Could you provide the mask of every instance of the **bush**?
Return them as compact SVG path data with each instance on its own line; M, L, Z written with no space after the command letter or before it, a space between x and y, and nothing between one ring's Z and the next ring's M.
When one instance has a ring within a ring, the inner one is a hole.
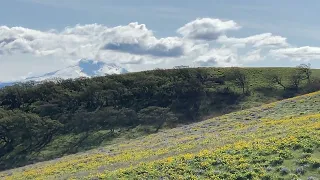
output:
M284 167L280 167L280 170L279 171L281 175L286 175L290 173L290 170L288 168Z
M296 174L301 175L303 175L305 172L305 170L303 166L299 166L301 167L296 168Z
M273 166L281 165L283 162L284 161L283 158L279 157L275 157L270 160L270 164Z
M273 168L270 166L269 165L266 169L266 171L271 172L269 171L273 171Z
M312 154L310 153L302 153L301 158L308 158L312 156Z
M292 158L293 157L292 153L288 150L282 150L279 152L279 156L282 158L289 159L287 158Z
M314 150L312 146L307 146L303 148L303 152L308 153L312 153Z
M308 162L309 162L313 169L314 168L320 168L320 159L314 158L309 158Z
M318 180L318 178L310 176L306 179L309 180Z
M273 179L272 175L268 174L266 174L262 176L261 179L264 180L272 180Z

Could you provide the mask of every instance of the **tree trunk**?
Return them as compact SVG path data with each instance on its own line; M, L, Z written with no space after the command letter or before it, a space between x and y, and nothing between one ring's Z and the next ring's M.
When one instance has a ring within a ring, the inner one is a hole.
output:
M158 132L160 130L164 123L162 123L158 125L155 132Z

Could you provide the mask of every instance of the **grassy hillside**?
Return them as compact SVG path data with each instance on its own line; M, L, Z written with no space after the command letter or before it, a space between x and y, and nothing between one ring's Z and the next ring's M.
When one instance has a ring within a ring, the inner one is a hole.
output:
M68 156L54 160L7 171L1 173L0 177L4 179L121 179L253 179L316 179L320 177L320 92L313 93L233 113L228 114L208 120L163 131L148 136L103 147L83 153Z
M192 68L188 69L158 70L85 79L67 80L58 80L54 82L44 82L39 84L29 83L12 86L0 90L0 131L5 132L0 135L0 170L8 169L55 158L107 145L125 142L165 129L200 121L228 113L261 105L297 95L315 91L320 89L319 77L320 70L313 70L309 80L303 69L295 68Z

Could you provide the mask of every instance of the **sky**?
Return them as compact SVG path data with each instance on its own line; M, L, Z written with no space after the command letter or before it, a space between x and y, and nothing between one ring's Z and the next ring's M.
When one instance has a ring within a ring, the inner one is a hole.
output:
M287 66L293 67L303 63L310 63L312 68L320 68L320 25L317 21L320 1L314 0L303 1L281 0L258 1L254 0L203 0L199 1L189 0L68 0L2 0L0 4L0 82L7 82L21 80L63 69L70 72L58 74L63 78L76 77L83 74L76 68L66 68L76 66L85 59L100 66L112 63L131 72L161 68L171 68L178 65L185 65L193 67L226 67L230 66L253 67ZM106 74L109 67L102 67L96 72L100 75Z

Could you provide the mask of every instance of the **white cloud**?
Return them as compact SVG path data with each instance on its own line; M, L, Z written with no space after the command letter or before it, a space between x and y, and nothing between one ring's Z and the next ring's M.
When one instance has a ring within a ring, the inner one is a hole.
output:
M79 25L72 27L68 27L61 31L52 30L48 31L41 31L20 27L14 27L0 26L0 66L2 63L0 81L8 81L22 79L26 76L30 75L37 76L49 72L74 65L81 59L92 59L108 63L112 62L125 67L129 66L133 64L139 65L158 64L174 58L177 59L182 58L193 51L193 42L177 37L156 38L150 30L143 24L139 24L135 22L124 26L108 27L99 24ZM29 55L33 56L35 60L17 60L11 61L15 58L20 58ZM48 65L48 68L35 68L41 65ZM16 69L15 73L9 70L12 68ZM53 62L48 61L60 62L58 66ZM24 63L24 67L18 66ZM139 68L133 71L141 69Z
M124 53L120 52L108 51L102 51L95 57L95 61L96 60L102 61L107 60L107 62L113 62L119 64L125 65L130 64L136 64L141 65L146 63L146 61L147 61L145 56L143 56L132 54Z
M221 66L225 67L230 66L237 66L241 65L238 62L238 57L237 53L228 48L221 48L219 49L213 49L205 54L199 57L195 60L195 63L199 64L201 66Z
M320 47L315 47L305 46L303 47L284 48L278 49L270 50L270 55L271 55L279 59L286 58L288 58L292 60L302 61L319 60L320 60Z
M109 28L102 25L94 24L81 26L69 27L61 32L54 32L56 31L46 32L19 27L14 27L10 28L5 26L0 26L0 44L1 54L29 53L40 56L47 56L52 55L57 57L72 58L87 58L94 59L101 54L99 53L105 54L105 50L115 51L129 54L144 55L148 55L158 57L178 57L184 55L185 51L187 51L187 44L178 37L169 37L158 39L153 35L152 31L148 30L144 24L132 23L128 25Z
M53 55L57 57L79 57L79 55L75 53L80 51L86 47L87 51L92 52L87 47L91 45L94 40L88 38L80 35L74 34L69 34L50 32L44 32L25 28L21 27L14 27L10 28L5 26L0 26L0 47L4 55L5 54L30 53L39 56L44 56ZM6 41L7 38L11 41Z
M144 24L131 23L127 26L121 26L110 29L110 31L106 32L103 37L105 37L105 44L101 49L123 52L140 55L148 55L160 57L178 57L184 55L185 49L185 45L181 38L175 37L170 37L158 39L153 35L152 31L148 30Z
M262 55L261 49L255 49L257 50L253 50L248 52L240 58L241 62L246 63L252 62L261 61L265 59L265 56Z
M194 62L200 65L201 66L219 66L226 67L237 66L241 66L244 64L260 61L264 60L267 57L264 55L262 55L262 51L263 50L259 49L252 50L243 54L239 53L237 49L238 48L229 48L225 46L220 48L212 49L206 53L196 58Z
M188 23L182 27L177 30L177 32L187 38L197 40L208 40L208 41L217 39L220 36L227 31L240 29L240 27L237 23L231 20L225 21L219 20L221 19L205 18L200 18Z
M6 81L17 80L32 76L37 76L76 65L82 59L91 59L109 64L113 63L130 71L138 71L157 68L170 68L176 65L187 65L192 66L194 63L201 66L239 66L255 62L264 60L270 57L298 60L320 59L320 47L294 47L288 43L286 38L281 36L265 33L242 38L232 37L228 37L224 34L228 31L241 28L237 23L231 20L226 21L217 19L207 18L202 18L189 22L176 31L184 37L175 37L177 36L159 38L155 36L152 30L148 29L146 25L135 22L120 26L112 27L97 24L79 25L72 27L67 27L61 31L54 30L46 31L42 31L19 27L14 27L0 26L0 70L1 74L0 81ZM77 69L70 68L66 70L71 77L81 75ZM100 69L99 73L118 71L106 66Z
M247 37L243 38L237 38L224 36L220 36L217 40L217 42L222 44L227 45L238 47L252 46L256 48L263 47L270 48L285 47L290 45L287 42L285 37L274 35L270 33L263 33L265 34L260 34Z
M39 76L43 74L61 69L65 68L66 67L74 65L73 62L67 61L66 60L53 57L40 57L29 54L22 54L18 53L20 54L10 55L6 55L0 56L0 82L15 81L25 79L25 77L35 76Z

